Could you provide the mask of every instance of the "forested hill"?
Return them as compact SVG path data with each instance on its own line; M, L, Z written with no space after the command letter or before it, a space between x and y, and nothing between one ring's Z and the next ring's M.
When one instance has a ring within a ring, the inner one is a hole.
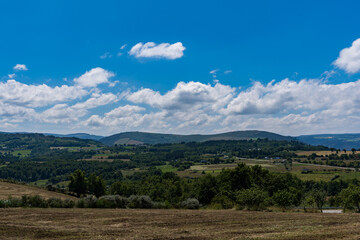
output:
M45 133L43 134L49 136L62 137L73 138L73 137L81 139L89 139L98 141L99 140L104 137L102 136L94 135L85 133L81 133L65 134L55 134L49 133Z
M309 144L314 145L319 145L326 146L330 148L343 149L349 150L354 149L360 149L360 134L321 134L317 135L305 135L297 137L299 141Z
M135 132L128 132L116 134L111 136L100 139L103 144L111 146L117 144L131 144L135 145L140 144L159 144L170 143L193 142L202 142L214 140L243 140L256 139L260 138L262 139L266 138L270 140L284 140L288 141L295 140L295 138L284 136L278 134L262 131L257 131L238 131L218 134L208 135L202 135L198 134L192 135L161 134L157 133Z
M6 133L0 132L0 149L13 149L17 148L22 149L34 149L40 148L47 149L51 147L83 147L91 145L99 146L102 145L101 143L93 140L85 139L81 139L73 137L72 138L68 137L61 137L47 136L43 134L33 133Z

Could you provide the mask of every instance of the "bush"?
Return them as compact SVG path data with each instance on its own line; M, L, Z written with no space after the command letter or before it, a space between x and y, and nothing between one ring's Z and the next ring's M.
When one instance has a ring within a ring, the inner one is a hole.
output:
M80 199L76 202L75 206L78 208L85 208L85 200L84 199Z
M63 207L66 208L73 208L75 206L75 202L73 200L69 199L65 199L63 202Z
M183 208L188 209L198 209L200 208L200 204L198 200L195 198L188 198L188 199L182 202L181 202L180 206Z
M52 208L62 208L63 206L63 201L61 199L57 198L49 198L47 201L47 205Z
M26 207L35 207L44 208L48 207L48 201L46 200L42 197L38 195L31 196L25 195L23 195L20 201L20 198L19 201L21 202L21 206Z
M276 205L284 209L292 206L294 201L294 195L289 192L286 190L280 190L273 195L273 199Z
M92 195L88 195L90 196L85 196L87 197L83 198L84 202L84 207L87 208L95 208L97 207L97 203L98 199L94 196Z
M129 198L129 202L128 207L131 208L151 208L153 207L153 203L150 197L146 195L140 195L142 196L135 195L131 195Z
M222 194L218 194L212 199L211 204L212 208L219 209L230 209L234 207L234 202L227 196Z
M256 211L265 209L269 202L269 198L268 193L264 191L257 187L255 187L248 189L244 189L238 192L237 197L237 201L241 207L245 207L249 210L256 210Z

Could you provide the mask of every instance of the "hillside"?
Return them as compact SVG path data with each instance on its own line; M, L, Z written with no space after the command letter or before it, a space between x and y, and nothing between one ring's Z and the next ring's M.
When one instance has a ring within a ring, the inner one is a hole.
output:
M308 144L315 145L321 145L332 148L350 150L354 148L359 150L360 146L360 134L320 134L318 135L305 135L297 137L299 141L301 141Z
M46 148L53 147L70 147L74 146L78 147L82 147L90 145L102 145L98 142L93 140L87 139L81 139L73 137L63 137L47 136L43 134L33 133L6 133L0 132L0 149L14 149L18 148L25 149Z
M64 137L69 138L73 138L86 139L95 140L97 141L104 137L102 136L94 135L85 133L81 133L65 134L60 134L46 133L43 135L50 136L60 137L64 138Z
M76 198L65 194L49 191L39 188L23 184L18 184L0 181L0 199L8 199L9 196L20 198L24 195L38 195L46 199L50 198L71 199L75 200Z
M192 142L201 142L215 140L241 140L263 138L267 138L270 140L294 140L294 138L280 135L278 134L262 131L257 131L238 131L218 134L206 135L202 135L198 134L190 135L163 134L157 133L135 132L128 132L116 134L111 136L100 139L100 143L101 142L106 145L125 144L135 145L142 144L162 144L169 143Z

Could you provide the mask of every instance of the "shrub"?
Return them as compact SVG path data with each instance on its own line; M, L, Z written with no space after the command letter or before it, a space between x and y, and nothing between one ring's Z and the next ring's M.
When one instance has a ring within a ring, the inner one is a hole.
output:
M128 207L131 208L151 208L153 207L153 203L150 197L146 195L140 195L142 196L135 195L131 195L129 198L129 202Z
M264 210L268 204L269 200L269 198L268 193L256 187L255 187L248 189L244 189L238 192L237 197L237 202L238 202L240 206L244 206L249 210Z
M59 198L49 198L47 201L47 205L52 208L62 208L63 206L63 201Z
M212 207L216 209L230 209L234 207L234 202L227 196L222 194L218 194L212 199L211 203Z
M65 199L63 202L63 207L66 208L73 208L75 206L75 202L73 200L69 199Z
M85 204L85 208L96 208L97 206L97 200L98 200L95 196L91 195L88 196L84 197L86 198L83 198Z
M200 208L200 204L198 200L195 198L189 198L185 200L186 201L181 202L180 206L183 208L190 209L198 209Z

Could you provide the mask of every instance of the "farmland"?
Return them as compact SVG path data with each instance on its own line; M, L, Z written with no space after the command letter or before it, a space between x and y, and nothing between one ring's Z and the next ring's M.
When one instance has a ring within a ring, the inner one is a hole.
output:
M9 239L91 239L360 239L360 214L330 214L287 212L256 212L229 210L165 210L115 209L29 209L18 208L14 209L0 209L0 239Z
M71 196L55 192L47 191L47 190L23 184L18 184L0 181L0 199L7 199L9 196L14 197L21 198L22 195L38 195L46 199L50 198L71 199L75 199L77 198Z

